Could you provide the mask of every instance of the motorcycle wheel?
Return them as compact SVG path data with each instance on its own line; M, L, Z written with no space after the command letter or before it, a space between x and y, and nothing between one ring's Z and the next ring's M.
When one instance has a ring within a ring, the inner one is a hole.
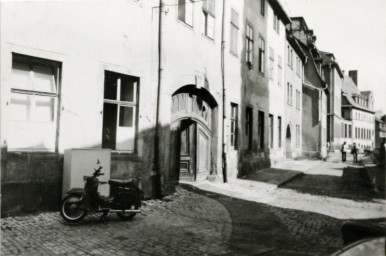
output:
M131 213L119 212L116 214L120 217L119 218L125 221L127 221L133 219L136 214L137 213ZM137 205L136 207L135 205L134 209L138 209Z
M60 213L63 218L64 219L69 222L78 222L84 218L87 213L87 209L81 209L77 206L79 206L79 201L78 203L80 196L78 195L70 195L66 197L65 197L62 202ZM73 202L73 201L77 201L78 202Z

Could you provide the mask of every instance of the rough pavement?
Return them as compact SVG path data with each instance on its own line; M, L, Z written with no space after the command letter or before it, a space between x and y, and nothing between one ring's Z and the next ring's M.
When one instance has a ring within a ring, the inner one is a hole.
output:
M99 221L99 215L88 216L78 224L69 224L62 220L58 212L42 213L37 215L10 217L1 220L2 241L1 255L147 255L301 255L328 255L339 247L342 243L340 236L340 227L341 221L325 216L312 213L274 207L262 204L240 200L204 191L193 193L182 188L178 188L178 193L161 201L157 200L149 201L143 208L143 214L139 214L131 221L126 222L122 221L115 215L110 215L105 223Z

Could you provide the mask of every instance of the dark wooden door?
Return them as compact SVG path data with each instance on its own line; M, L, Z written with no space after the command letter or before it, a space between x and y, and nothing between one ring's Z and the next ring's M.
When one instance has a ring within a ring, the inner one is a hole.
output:
M193 181L195 180L196 166L196 123L192 121L188 120L182 120L181 123L179 135L180 141L180 162L179 166L180 176L180 180Z

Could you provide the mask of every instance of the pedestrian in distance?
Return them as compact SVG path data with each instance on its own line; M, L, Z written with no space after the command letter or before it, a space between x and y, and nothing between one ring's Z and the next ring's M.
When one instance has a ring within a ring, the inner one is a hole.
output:
M353 154L353 162L356 163L358 162L357 158L358 150L356 146L356 143L353 143L353 146L351 150L351 154Z
M346 142L344 142L341 147L342 158L342 162L345 162L346 161L346 157L347 147Z

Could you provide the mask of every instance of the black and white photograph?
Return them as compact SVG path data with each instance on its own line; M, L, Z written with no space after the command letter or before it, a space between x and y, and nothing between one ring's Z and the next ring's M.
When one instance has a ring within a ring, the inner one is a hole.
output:
M385 180L386 166L386 0L4 0L0 0L0 141L1 205L0 256L165 256L385 256L386 208Z

